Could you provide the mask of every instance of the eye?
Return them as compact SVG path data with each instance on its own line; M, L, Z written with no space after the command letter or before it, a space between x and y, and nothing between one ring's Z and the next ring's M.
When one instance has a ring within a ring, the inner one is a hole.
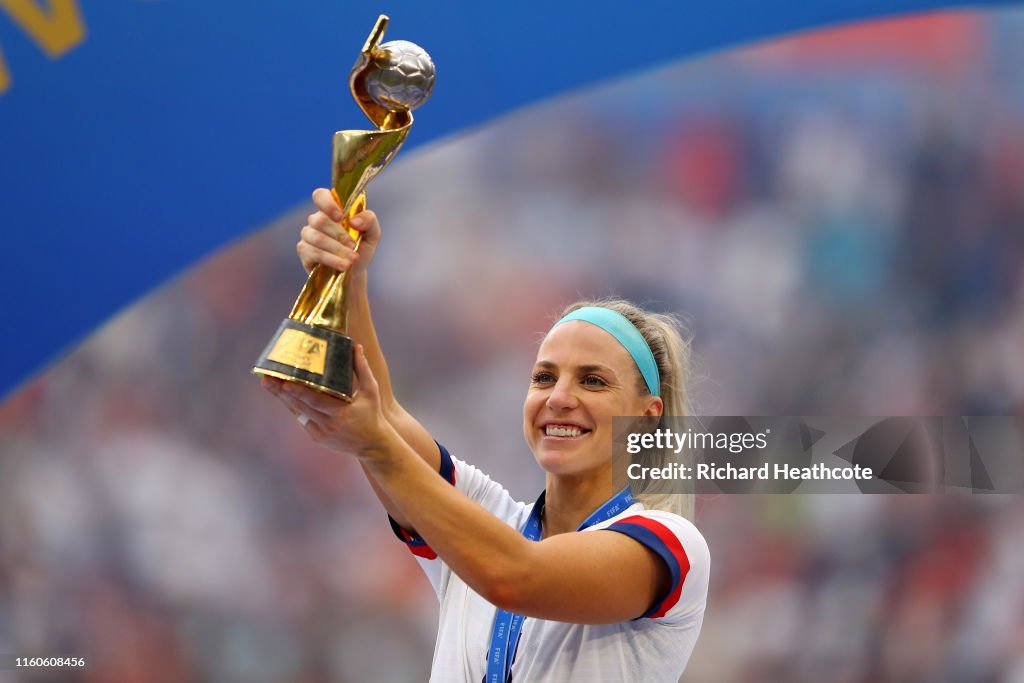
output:
M536 385L549 384L555 380L554 376L551 372L542 370L534 373L531 378L532 384Z
M585 386L596 388L608 386L608 383L600 376L591 374L584 377L582 381Z

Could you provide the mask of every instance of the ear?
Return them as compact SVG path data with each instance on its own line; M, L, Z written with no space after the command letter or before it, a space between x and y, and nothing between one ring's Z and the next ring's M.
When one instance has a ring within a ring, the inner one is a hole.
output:
M664 403L662 397L650 396L647 401L647 404L642 414L645 416L654 416L659 417L664 414Z

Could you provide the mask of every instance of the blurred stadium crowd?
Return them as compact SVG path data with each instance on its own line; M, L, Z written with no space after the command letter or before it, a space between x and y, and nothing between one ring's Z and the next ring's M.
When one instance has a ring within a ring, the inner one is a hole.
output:
M977 415L1024 412L1024 12L1002 11L914 18L775 43L668 69L521 112L482 130L403 157L370 188L385 234L370 281L378 326L400 398L456 455L475 462L524 499L533 499L543 480L521 438L521 404L536 343L560 307L579 296L620 295L662 310L686 313L697 353L691 399L701 415ZM309 207L304 204L261 233L218 254L112 321L67 358L0 405L0 653L85 655L88 669L74 673L0 671L0 681L264 681L301 683L424 680L429 673L437 602L351 462L315 447L247 372L303 283L293 246ZM1024 683L1024 504L1020 496L793 496L721 496L699 500L697 522L710 543L714 565L705 629L683 680L689 683ZM245 201L243 184L224 194Z

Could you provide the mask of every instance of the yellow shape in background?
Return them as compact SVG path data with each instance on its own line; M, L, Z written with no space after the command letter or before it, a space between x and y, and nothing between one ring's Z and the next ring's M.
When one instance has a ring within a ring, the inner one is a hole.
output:
M52 59L58 58L83 41L85 37L85 26L76 0L51 0L49 11L42 10L33 0L0 0L0 9L7 13L16 24ZM0 49L0 95L11 87L12 77Z

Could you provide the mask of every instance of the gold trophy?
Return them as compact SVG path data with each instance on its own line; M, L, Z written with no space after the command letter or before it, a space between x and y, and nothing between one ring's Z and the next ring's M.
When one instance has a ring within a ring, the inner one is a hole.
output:
M403 41L380 42L388 23L388 16L380 15L350 74L349 85L356 102L378 129L370 131L354 130L338 131L333 138L332 195L345 214L343 222L358 246L361 234L347 225L348 219L365 209L365 186L392 160L405 140L413 121L410 111L420 105L430 96L435 81L435 68L428 54L415 44ZM280 326L253 369L254 373L300 383L342 399L351 400L353 376L353 341L346 335L348 274L318 264L311 272L288 317Z

